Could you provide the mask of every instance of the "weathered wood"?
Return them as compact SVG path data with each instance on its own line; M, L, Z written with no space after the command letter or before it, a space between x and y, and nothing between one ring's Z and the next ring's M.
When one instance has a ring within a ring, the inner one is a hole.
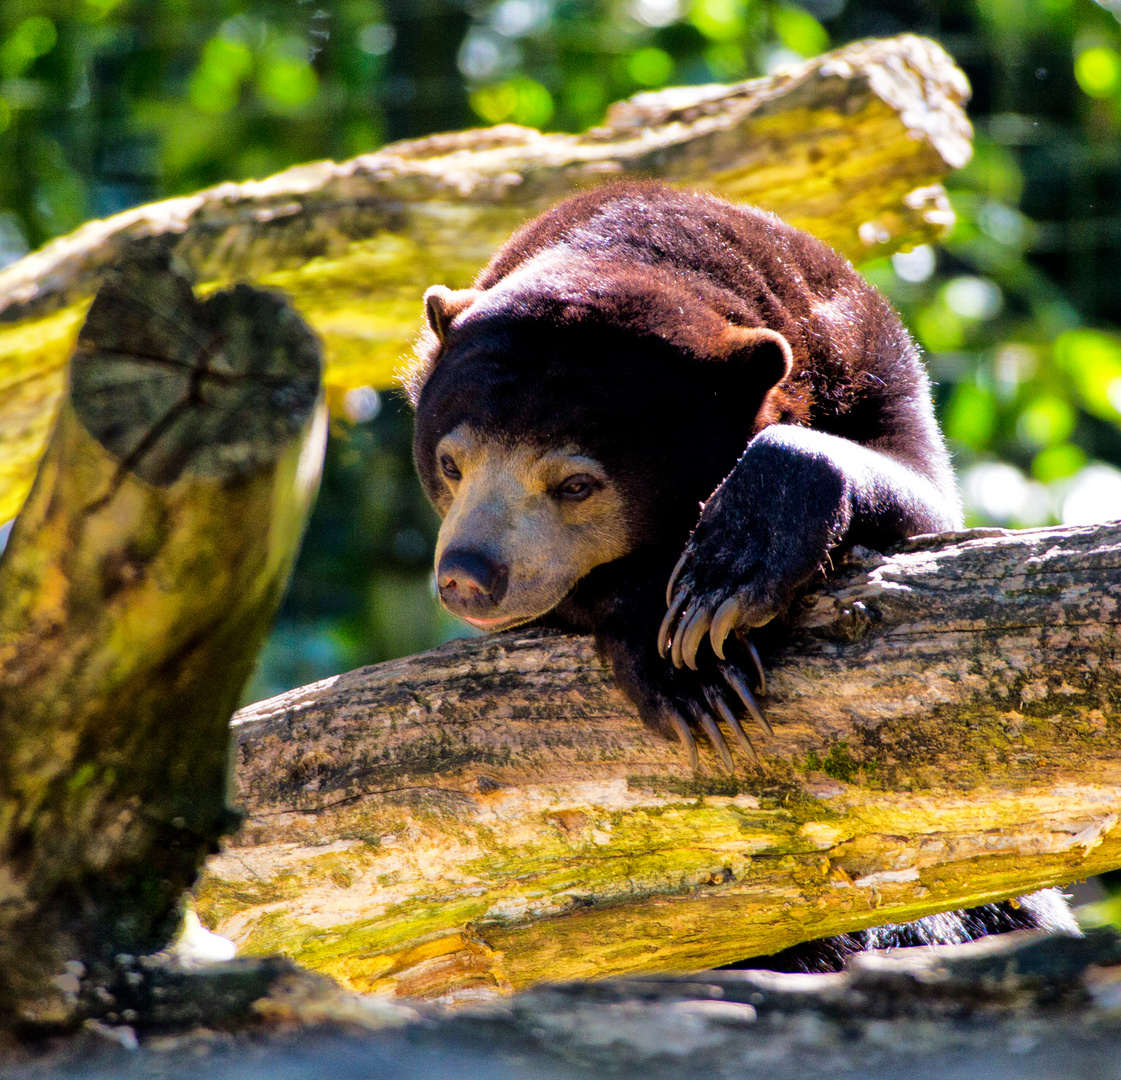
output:
M626 1080L678 1080L699 1076L745 1080L799 1080L824 1074L886 1080L912 1076L966 1080L1054 1080L1071 1077L1116 1077L1121 1044L1121 939L1102 929L1081 938L1015 933L963 945L860 955L842 975L807 975L752 971L709 971L689 977L622 979L542 987L501 1001L454 1009L347 994L325 980L272 961L240 961L199 969L144 958L128 967L111 992L129 1019L107 1010L104 995L88 994L91 1020L80 1038L6 1049L0 1071L5 1080L102 1080L109 1076L158 1076L166 1080L192 1080L201 1074L235 1080L333 1080L340 1076L391 1076L396 1080L427 1080L434 1076L471 1080L561 1080L605 1076Z
M366 383L387 386L419 327L419 296L433 282L465 286L499 243L523 220L577 188L623 176L656 176L760 204L824 239L855 260L939 237L954 218L938 181L969 159L971 128L961 106L970 93L965 78L936 42L907 35L888 40L859 42L805 63L790 73L725 87L688 87L643 94L613 107L602 126L582 135L548 134L509 125L395 144L341 164L326 162L301 166L261 181L223 184L203 192L138 208L82 227L0 273L0 522L13 515L24 497L62 388L63 367L89 299L105 268L140 243L160 246L204 287L245 278L284 291L325 342L327 392L338 400L346 388Z
M0 561L0 1012L0 1019L53 1024L71 1015L78 973L115 956L162 947L177 927L181 895L232 819L226 805L227 725L287 579L318 479L325 439L318 344L282 298L243 286L197 302L187 284L160 265L136 265L107 280L90 310L70 368L70 388L34 486Z
M224 853L209 860L196 896L203 920L253 954L280 951L361 991L427 997L517 989L545 980L706 967L776 950L800 940L986 902L1068 882L1121 864L1121 708L1121 523L1107 526L965 533L914 541L889 558L864 550L810 596L791 627L763 642L773 740L757 739L762 766L741 759L732 778L702 746L702 772L693 776L681 748L646 731L583 638L517 630L342 675L242 710L235 719L237 793L248 819Z

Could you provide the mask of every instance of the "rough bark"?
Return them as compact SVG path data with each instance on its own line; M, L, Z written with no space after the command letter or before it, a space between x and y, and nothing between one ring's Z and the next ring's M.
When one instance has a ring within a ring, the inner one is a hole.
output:
M128 1020L107 1010L102 995L90 997L90 1020L80 1038L43 1046L8 1048L0 1075L35 1080L103 1080L108 1076L158 1076L167 1080L191 1080L201 1074L237 1080L332 1080L340 1076L391 1076L396 1080L427 1080L435 1076L469 1080L563 1080L607 1076L624 1080L677 1080L698 1075L723 1080L802 1080L823 1075L858 1076L865 1080L895 1080L916 1076L962 1080L1064 1080L1069 1077L1115 1077L1121 1045L1121 942L1113 932L1096 931L1083 938L1016 933L965 945L860 956L840 975L787 975L761 971L709 971L694 976L611 980L542 987L503 1001L455 1009L346 994L325 980L272 961L241 961L199 969L141 960L112 989Z
M48 1023L64 1020L74 1008L77 976L120 953L148 952L163 945L176 928L182 892L192 884L202 860L233 822L226 805L227 725L288 576L318 478L325 438L318 344L282 298L242 286L199 303L186 283L159 265L142 265L118 273L99 292L77 343L67 395L33 488L0 561L0 1020Z
M172 253L178 265L207 287L243 278L282 289L325 342L327 393L337 401L348 386L387 386L419 327L419 295L433 282L465 286L499 243L523 220L577 188L622 176L656 176L760 204L824 239L855 260L939 237L954 219L939 181L969 159L971 128L962 108L970 90L962 73L935 42L909 35L889 40L860 42L808 62L790 73L726 87L687 87L640 95L613 107L602 126L582 135L548 134L509 125L398 143L347 162L306 164L265 180L226 184L87 224L0 273L0 523L16 512L29 484L62 388L64 363L90 297L106 266L144 244Z
M741 760L731 778L702 747L702 772L693 776L682 748L646 731L584 639L526 630L452 644L424 655L342 675L242 710L235 719L237 796L248 817L224 853L209 860L197 897L202 919L252 953L280 951L361 991L428 997L518 989L545 980L702 968L774 951L797 941L1005 898L1121 865L1121 752L1117 737L1121 680L1121 524L1100 527L974 532L913 541L890 558L862 550L802 604L791 624L762 639L773 738L756 737L762 764Z

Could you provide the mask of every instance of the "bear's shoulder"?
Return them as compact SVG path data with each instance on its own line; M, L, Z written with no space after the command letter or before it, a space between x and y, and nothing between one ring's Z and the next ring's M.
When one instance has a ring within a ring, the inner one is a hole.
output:
M651 181L610 183L578 194L554 206L518 230L493 257L450 321L447 341L426 332L408 379L415 399L437 362L460 341L504 334L513 324L544 335L589 325L668 343L687 361L719 361L727 358L728 327L768 328L788 341L793 363L788 377L770 400L764 422L795 422L860 437L845 418L885 412L890 397L922 394L926 380L913 343L889 304L835 250L766 211Z

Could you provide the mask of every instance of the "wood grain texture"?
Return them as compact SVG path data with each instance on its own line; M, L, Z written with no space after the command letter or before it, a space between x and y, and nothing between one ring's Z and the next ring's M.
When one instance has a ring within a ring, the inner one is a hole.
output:
M463 287L514 228L549 204L581 187L621 177L653 176L756 203L821 237L855 260L938 238L954 219L939 181L971 156L971 128L963 110L969 86L948 55L934 41L906 35L894 39L859 42L807 62L789 73L729 86L684 87L639 95L610 109L604 124L581 135L549 134L509 125L398 143L343 163L322 162L299 166L265 180L226 184L89 223L0 272L0 522L14 514L26 492L62 390L62 372L89 299L108 266L139 248L160 250L203 287L245 280L282 289L325 342L327 394L337 404L347 388L366 384L387 387L420 326L420 295L433 282Z
M430 653L342 675L242 710L235 718L237 793L248 819L222 855L211 858L196 896L203 919L251 952L281 951L357 990L426 997L467 996L521 988L545 980L707 967L779 949L800 940L982 903L1073 880L1121 864L1121 715L1121 523L1108 526L966 533L912 540L889 557L861 549L805 599L790 622L762 639L773 740L758 739L762 765L740 759L732 777L702 748L702 769L694 776L682 749L646 731L601 664L589 639L528 630L450 644Z
M71 367L70 388L33 487L0 562L0 1020L37 1024L64 1023L75 1006L76 973L110 961L115 953L147 952L164 945L178 927L180 896L231 821L226 803L227 725L287 580L317 483L326 436L318 346L308 329L280 297L242 286L198 302L184 281L159 265L129 266L106 282L90 310Z

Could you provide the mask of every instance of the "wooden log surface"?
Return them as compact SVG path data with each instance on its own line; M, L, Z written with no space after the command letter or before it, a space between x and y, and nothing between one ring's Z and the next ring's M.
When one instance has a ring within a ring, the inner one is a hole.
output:
M64 365L91 296L107 267L142 245L158 247L204 289L243 279L283 290L325 343L327 395L337 403L347 388L367 384L386 387L419 328L420 296L430 283L465 286L497 246L523 221L572 190L618 177L655 176L759 204L816 234L856 260L940 237L954 219L939 181L970 158L971 129L962 107L970 92L965 78L935 41L908 36L854 43L780 75L729 86L685 87L638 95L611 108L603 125L581 135L549 134L509 125L398 143L340 164L329 161L300 166L265 180L226 184L89 223L0 272L0 523L14 515L26 493L63 388Z
M335 1080L339 1077L391 1077L395 1080L568 1080L607 1076L620 1080L679 1080L699 1076L740 1080L804 1080L824 1074L883 1080L917 1076L946 1080L1048 1080L1116 1077L1121 1044L1121 939L1101 928L1082 938L1017 932L966 944L858 955L844 974L785 974L766 971L716 971L678 978L663 976L550 985L466 1009L348 994L326 980L273 959L190 967L144 958L113 984L114 1010L103 994L88 993L89 1021L79 1036L42 1045L0 1045L3 1080L105 1080L109 1077L158 1077L162 1080L194 1080L201 1075L229 1080Z
M74 1009L79 975L122 954L161 948L179 926L181 895L232 820L226 801L228 723L284 588L318 481L326 435L318 344L283 298L244 286L197 301L186 283L162 265L131 265L107 280L90 310L70 368L69 391L34 485L0 561L0 1022L62 1023Z
M1094 527L978 531L912 540L889 557L860 549L799 606L791 624L760 639L769 676L765 705L776 734L758 742L762 765L740 760L732 777L702 748L702 770L694 776L681 747L647 732L598 660L590 639L517 630L342 675L244 709L235 718L237 798L248 817L225 851L209 860L196 896L202 920L252 953L281 952L362 992L452 998L519 989L542 981L707 967L777 950L801 940L1014 896L1121 865L1121 715L1121 524Z

